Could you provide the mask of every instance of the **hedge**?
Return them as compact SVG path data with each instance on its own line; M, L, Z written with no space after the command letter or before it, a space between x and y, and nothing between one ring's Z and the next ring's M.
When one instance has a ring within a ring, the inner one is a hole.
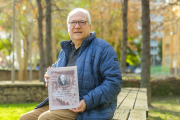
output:
M179 78L171 77L166 77L164 78L160 78L156 79L152 78L151 81L151 92L152 96L159 96L174 95L180 95L180 80ZM132 78L128 79L130 78L126 78L122 80L124 81L123 82L122 87L140 87L140 79Z

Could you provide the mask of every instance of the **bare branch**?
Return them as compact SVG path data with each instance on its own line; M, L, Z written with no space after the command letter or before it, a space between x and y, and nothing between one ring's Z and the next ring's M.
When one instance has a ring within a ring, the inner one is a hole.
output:
M52 4L52 6L55 6L56 10L52 10L52 12L57 11L67 11L67 9L65 8L59 8L56 4Z

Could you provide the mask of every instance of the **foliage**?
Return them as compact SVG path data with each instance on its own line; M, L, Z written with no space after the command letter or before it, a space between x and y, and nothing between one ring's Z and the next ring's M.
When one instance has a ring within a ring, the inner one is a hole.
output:
M12 13L12 9L9 7L12 7L10 3L11 3L10 0L5 0L7 1L1 1L0 4L0 17L1 15L0 20L0 32L3 31L8 32L6 33L11 33L12 25L12 15L11 17Z
M140 64L141 52L141 42L140 41L136 43L137 42L133 42L131 39L131 42L130 40L128 44L127 55L126 62L130 64L128 65L136 65Z
M0 50L6 49L7 50L11 49L11 46L12 44L9 39L0 39ZM6 53L6 55L7 55L7 54Z
M76 0L77 1L72 0L66 1L68 0L52 0L52 38L55 42L55 45L53 47L56 51L54 54L58 55L61 49L60 42L65 40L69 40L69 38L66 21L67 16L70 11L75 8L80 7L87 9L90 13L92 21L92 31L95 31L98 37L103 39L110 43L114 48L119 58L120 58L121 50L122 28L122 3L118 1L114 0L107 1L93 0L88 0L84 1ZM26 0L20 0L15 2L16 18L19 24L19 30L16 30L16 32L20 33L20 37L23 41L23 45L24 53L28 53L29 49L28 47L30 35L30 26L31 28L30 20L34 19L33 20L33 24L32 55L34 55L39 52L38 46L38 42L37 21L36 19L38 14L38 10L37 5L35 0L30 1ZM135 51L139 53L139 45L133 43L133 40L140 34L140 30L137 29L137 23L140 18L140 13L139 15L140 9L139 10L140 5L139 2L133 1L129 1L128 26L128 47L129 51L134 51L127 54L133 57L128 57L128 61L129 61L133 64L139 63L139 55L133 53ZM12 28L12 14L13 12L10 0L2 0L0 4L0 16L1 14L0 23L0 31L2 27L3 32L4 31L11 34ZM39 64L35 62L39 58L39 55L31 57L34 64ZM42 0L43 14L45 17L45 0ZM45 39L45 26L46 24L44 20L43 25L43 36ZM17 51L17 47L15 45L15 51ZM45 41L44 46L45 48ZM26 61L30 62L29 60Z
M27 112L28 112L34 109L37 104L38 103L22 103L18 104L0 104L0 119L3 120L19 120L20 116L26 113Z
M97 0L93 2L91 2L89 10L92 18L92 31L96 31L97 36L105 40L111 44L114 48L119 58L120 58L121 51L122 31L122 3L120 2L114 1L116 2L108 1L104 1L103 3ZM139 19L139 13L134 11L139 11L138 8L140 5L136 2L131 1L130 3L129 1L128 18L128 49L136 51L135 49L132 49L132 46L135 48L140 47L135 45L137 44L132 45L132 43L134 38L135 39L140 33L140 31L135 28L137 28L137 24L136 24ZM138 56L134 54L135 55L132 57L128 58L133 64L137 64L136 63L135 61L139 61L140 60L136 59L138 57L133 57L135 56ZM132 55L131 52L130 55ZM131 60L134 59L136 60Z

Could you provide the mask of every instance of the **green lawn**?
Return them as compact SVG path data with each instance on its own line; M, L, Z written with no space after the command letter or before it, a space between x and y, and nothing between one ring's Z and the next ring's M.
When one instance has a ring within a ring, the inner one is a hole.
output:
M154 107L149 108L149 116L148 120L180 120L180 96L163 96L161 97L152 97L152 106ZM23 104L0 104L0 120L19 120L20 116L25 113L34 109L34 108L38 103L25 103Z
M149 119L147 120L180 120L180 96L164 96L160 97L152 97L152 106L154 107L150 107L149 110Z
M38 103L25 103L27 104L23 103L24 104L20 103L22 104L0 104L0 120L19 120L20 116L29 111L33 110Z

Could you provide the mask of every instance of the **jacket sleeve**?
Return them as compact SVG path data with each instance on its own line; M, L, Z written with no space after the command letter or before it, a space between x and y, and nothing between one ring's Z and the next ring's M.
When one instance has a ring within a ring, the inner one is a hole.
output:
M99 86L92 90L86 95L83 96L84 101L85 99L86 106L86 110L91 110L98 106L99 105L103 104L107 104L117 97L121 89L122 84L122 80L119 63L118 60L116 53L112 46L109 45L109 46L104 49L101 55L99 62L100 62L99 67L100 76L102 77L103 81Z

